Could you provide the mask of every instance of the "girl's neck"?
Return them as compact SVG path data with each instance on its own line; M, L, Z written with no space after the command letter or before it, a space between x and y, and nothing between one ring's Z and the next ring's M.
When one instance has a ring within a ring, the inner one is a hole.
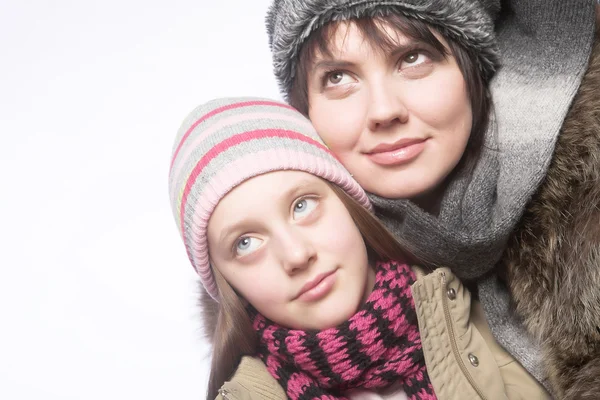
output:
M376 271L374 266L370 265L369 265L367 273L367 279L365 283L365 288L363 298L361 302L361 306L366 302L372 292L375 285L376 275Z

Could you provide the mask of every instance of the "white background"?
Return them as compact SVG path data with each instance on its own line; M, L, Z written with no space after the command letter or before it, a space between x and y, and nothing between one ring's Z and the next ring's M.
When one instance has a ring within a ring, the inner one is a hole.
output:
M208 369L207 348L202 339L196 300L196 278L175 227L168 200L167 175L173 140L183 118L197 105L217 96L252 95L280 98L272 71L264 18L270 0L173 0L169 1L141 0L53 0L0 0L0 399L145 399L204 399Z

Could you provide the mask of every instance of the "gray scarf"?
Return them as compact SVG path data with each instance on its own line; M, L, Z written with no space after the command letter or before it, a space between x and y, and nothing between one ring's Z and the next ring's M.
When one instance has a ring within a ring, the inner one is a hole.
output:
M509 293L492 271L500 259L507 241L529 200L541 183L551 159L558 134L587 66L594 35L595 2L588 0L507 0L496 24L496 31L501 54L501 67L491 84L495 113L487 133L485 149L477 166L468 176L459 174L450 184L442 200L440 212L437 217L423 211L410 201L385 199L371 195L377 214L394 234L406 241L416 255L435 264L448 266L462 279L477 279L479 296L494 336L530 373L547 386L538 347L511 310Z

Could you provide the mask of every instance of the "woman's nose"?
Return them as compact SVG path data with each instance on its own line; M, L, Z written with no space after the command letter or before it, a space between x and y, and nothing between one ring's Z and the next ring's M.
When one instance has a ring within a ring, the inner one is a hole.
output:
M396 124L402 124L408 122L408 110L402 99L398 89L394 86L393 82L383 80L374 85L371 85L367 116L369 129L373 132L384 130Z

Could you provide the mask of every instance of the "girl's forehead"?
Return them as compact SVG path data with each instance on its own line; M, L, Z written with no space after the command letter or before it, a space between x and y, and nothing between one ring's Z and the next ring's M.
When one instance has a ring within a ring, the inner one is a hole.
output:
M286 200L301 192L306 189L327 186L321 178L306 172L294 170L278 170L255 176L241 183L233 189L221 199L220 203L230 206L236 204L240 204L249 206L255 203L274 203L280 200Z

